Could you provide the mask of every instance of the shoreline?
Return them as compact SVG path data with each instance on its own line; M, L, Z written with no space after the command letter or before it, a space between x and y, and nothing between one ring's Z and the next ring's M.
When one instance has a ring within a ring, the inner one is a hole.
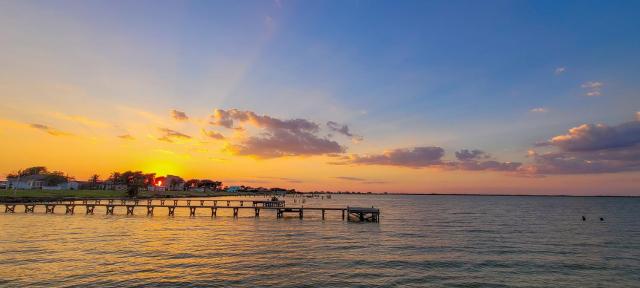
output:
M233 196L264 196L275 195L270 192L265 193L251 192L228 192L224 191L210 192L202 192L174 191L170 193L154 194L142 192L136 197L128 197L124 191L104 190L17 190L17 195L13 196L13 190L0 190L0 202L7 202L26 201L30 202L41 201L76 200L109 199L159 199L182 198L211 198ZM640 198L640 196L626 195L557 195L535 194L476 194L454 193L344 193L296 192L289 195L348 195L377 196L453 196L506 197L573 197L606 198Z

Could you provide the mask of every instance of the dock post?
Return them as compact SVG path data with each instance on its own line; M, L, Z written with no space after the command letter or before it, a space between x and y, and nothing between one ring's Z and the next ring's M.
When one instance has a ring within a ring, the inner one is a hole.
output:
M191 204L191 200L187 200L187 206L190 206Z
M15 205L13 205L5 204L5 213L14 213L15 211Z
M134 205L138 205L139 201L140 200L134 200Z
M240 206L244 206L243 203L244 205L244 201L241 200L240 202Z
M200 206L204 206L204 200L200 200Z
M87 200L82 200L82 204L87 204Z
M342 213L342 220L345 220L345 211L343 208Z
M25 211L23 212L28 213L34 213L34 209L35 205L29 205L25 204L24 207L25 207Z
M128 205L126 206L127 210L127 215L134 215L134 211L135 205Z
M165 200L160 200L160 205L163 206L165 205Z
M217 216L217 208L215 207L211 207L211 216L213 217Z
M152 200L147 200L147 205L151 205L152 204Z
M195 217L196 215L196 207L194 206L189 207L190 209L190 215L191 217Z
M99 199L94 201L96 202L93 204L100 204L101 200Z
M173 206L170 206L168 207L169 211L169 216L175 216L175 208L177 207Z
M174 206L177 206L178 204L178 200L173 200Z
M238 208L233 208L233 216L237 218L238 216Z
M108 202L108 204L113 204L114 202L114 200L113 199L109 199Z
M214 200L213 202L215 207L216 205L217 207L217 200Z
M322 209L322 220L325 220L325 209Z
M121 204L124 205L126 205L126 200L121 200Z
M152 216L154 211L154 206L148 205L147 208L147 216Z
M56 205L45 205L46 211L45 209L45 214L51 213L52 214L53 214L55 209Z
M74 214L74 210L75 206L74 204L66 204L68 205L64 205L66 206L66 210L65 214L72 214L72 215Z
M302 219L303 219L303 209L305 208L300 208L299 213L299 218Z
M107 205L106 208L106 215L113 215L114 213L114 207L116 206L111 205Z
M87 205L86 208L86 215L92 214L93 216L94 212L95 205Z
M259 217L260 213L260 208L255 208L255 217Z
M230 206L230 201L229 200L225 201L227 202L227 206Z

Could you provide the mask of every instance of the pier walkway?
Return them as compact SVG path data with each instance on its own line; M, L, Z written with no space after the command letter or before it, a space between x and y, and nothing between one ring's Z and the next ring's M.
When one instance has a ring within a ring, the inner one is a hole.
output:
M107 215L113 215L116 209L126 211L126 215L133 215L137 212L152 216L158 208L166 211L169 216L175 216L176 209L188 209L190 217L195 217L197 209L209 211L212 217L217 216L219 209L227 209L232 211L234 217L238 217L239 210L252 210L256 218L260 216L261 210L276 211L276 218L282 218L286 215L293 215L303 219L306 212L319 212L324 221L326 213L331 212L341 213L342 220L370 222L379 222L380 209L374 208L348 207L344 208L336 207L285 207L285 201L224 200L174 199L93 199L89 200L75 200L40 202L6 203L0 203L5 206L5 213L16 213L16 207L24 207L24 213L34 213L36 206L44 207L45 214L54 214L57 207L63 207L65 214L75 214L78 207L87 215L95 214L95 207L103 207Z

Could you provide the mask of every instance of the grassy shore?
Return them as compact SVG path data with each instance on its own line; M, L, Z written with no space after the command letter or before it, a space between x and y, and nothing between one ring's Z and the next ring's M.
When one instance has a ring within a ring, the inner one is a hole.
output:
M88 199L95 198L121 198L128 197L126 191L102 190L41 190L0 190L0 197L33 198L84 198ZM140 191L137 197L139 198L160 197L217 197L215 196L247 195L247 193L228 192L224 191L210 192L176 191L154 192ZM253 192L251 195L255 195Z

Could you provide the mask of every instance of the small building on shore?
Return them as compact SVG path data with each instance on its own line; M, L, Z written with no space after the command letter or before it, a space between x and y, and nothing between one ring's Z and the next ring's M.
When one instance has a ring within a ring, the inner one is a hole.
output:
M45 184L45 179L48 175L40 174L36 174L34 175L29 175L17 177L8 177L7 180L8 184L8 188L17 189L41 189Z
M46 182L47 175L43 174L37 174L33 175L29 175L17 177L8 177L6 189L32 189L55 190L78 190L80 186L80 183L76 181L68 181L54 185L47 185L47 180Z

